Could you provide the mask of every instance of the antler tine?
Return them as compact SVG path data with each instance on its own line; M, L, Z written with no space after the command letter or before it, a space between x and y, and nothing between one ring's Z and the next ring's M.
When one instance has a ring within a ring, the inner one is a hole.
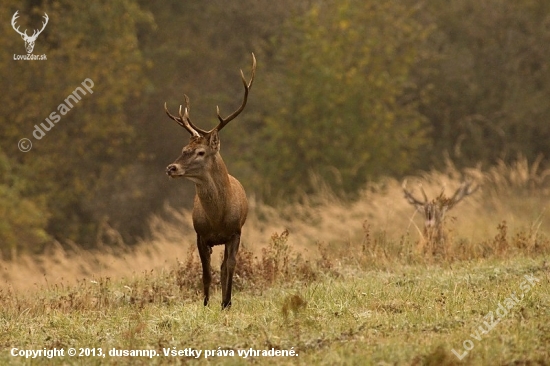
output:
M190 105L190 100L189 98L185 93L184 96L186 108L185 107L186 113L187 121L191 127L202 135L204 135L208 133L208 131L202 129L193 124L189 117Z
M182 105L180 105L179 110L179 115L180 119L184 125L184 126L192 135L196 137L200 137L200 135L196 130L191 127L189 117L189 112L187 107L186 106L184 114L182 114ZM186 100L187 102L187 97Z
M182 115L182 108L181 104L180 107L179 112L180 116L179 118L173 115L168 111L167 107L167 103L165 102L164 108L167 115L181 126L185 128L191 135L196 136L200 136L197 131L192 128L187 122L188 121L184 118L186 114L188 116L187 108L186 107L185 115Z
M424 199L424 203L427 203L428 202L428 198L426 193L424 189L423 188L422 184L420 184L420 189L422 193Z
M449 201L450 201L450 205L449 206L451 207L455 205L459 202L465 197L470 195L474 193L479 189L479 185L477 185L474 189L470 189L472 182L470 181L466 182L466 181L461 184L461 185L456 191Z
M23 34L20 30L19 32L19 27L18 25L16 29L16 21L18 17L19 19L18 11L18 9L13 16L12 19L11 24L13 28L16 32L22 36L27 36L26 31L27 31L26 29L24 33Z
M169 117L177 122L181 125L181 124L177 117L173 115L168 111L167 107L167 103L165 101L164 108L165 112L168 116Z
M421 201L414 197L411 192L409 192L406 188L406 186L407 180L405 179L402 185L402 188L404 192L405 196L405 197L409 203L417 207L417 208L422 207L428 202L427 196L426 195L422 187L421 188L422 194L423 192L424 202Z
M256 64L256 60L253 52L252 57L253 61L251 77L250 81L247 83L242 70L240 70L241 74L241 77L245 91L243 101L240 107L234 112L226 118L222 118L219 110L219 106L217 106L217 115L220 122L218 126L207 132L210 133L215 130L219 131L228 123L239 115L244 109L246 105L247 101L248 94L253 82L255 76Z
M48 15L47 14L48 13L44 13L45 15L42 17L45 18L45 22L43 22L43 26L41 30L39 31L38 32L36 36L38 36L45 28L48 23L49 19Z
M446 184L444 183L443 182L441 189L441 191L438 197L444 197L444 193L446 188Z

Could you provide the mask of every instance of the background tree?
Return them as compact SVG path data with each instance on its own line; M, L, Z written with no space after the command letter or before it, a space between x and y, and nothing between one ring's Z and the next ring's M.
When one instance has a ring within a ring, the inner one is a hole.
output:
M310 179L311 174L317 175L334 188L349 193L356 192L368 179L390 174L402 174L416 165L419 148L427 144L427 120L418 110L419 91L411 82L410 73L423 55L420 51L432 27L415 20L415 8L408 8L398 2L388 2L347 0L317 2L302 16L298 16L290 25L280 40L278 58L281 75L271 92L276 91L278 97L265 119L264 137L270 143L261 149L262 157L255 161L255 168L261 176L281 193L311 192L315 190Z
M257 55L258 67L246 112L235 123L239 126L222 132L223 152L229 169L244 185L249 194L255 194L270 202L293 199L299 194L315 192L324 182L343 196L352 197L367 181L386 175L398 176L443 165L446 151L459 167L514 158L521 153L532 161L537 155L549 156L550 78L550 3L544 0L497 0L452 2L405 0L383 3L372 0L257 1L195 0L167 0L160 4L143 0L117 0L88 3L63 0L6 0L0 10L0 81L3 93L0 115L0 249L5 259L21 251L38 251L53 240L92 247L102 241L102 228L118 230L127 244L146 234L149 215L162 213L164 203L179 207L192 203L193 185L169 181L163 172L189 138L163 112L164 101L176 109L186 93L190 96L193 120L207 129L216 125L215 106L219 105L222 112L235 110L242 93L238 68L248 69L251 51ZM93 94L83 97L27 154L17 150L17 140L27 137L86 77L94 81ZM18 9L20 29L40 27L44 11L51 19L37 41L34 54L47 54L48 61L13 61L13 54L24 54L23 42L8 22Z
M0 73L5 96L0 107L0 140L2 152L8 156L8 164L15 167L21 184L18 193L28 201L43 202L47 213L47 232L54 238L61 241L72 240L83 245L91 245L103 206L127 188L119 190L116 182L127 173L124 162L133 150L134 130L127 112L130 102L135 103L143 87L141 58L136 35L136 23L148 21L148 15L128 0L89 3L66 1L30 2L25 6L11 0L0 9L1 19L10 19L17 9L20 14L18 22L22 29L40 26L45 11L49 17L49 23L37 41L34 54L47 54L47 61L14 61L12 55L23 53L23 43L8 21L2 22L2 56L0 60ZM93 94L84 96L40 141L32 138L33 127L43 122L66 97L87 78L94 81ZM31 152L23 153L17 149L17 141L24 137L34 140ZM17 241L26 242L27 233L23 231L14 231ZM102 196L108 186L110 198ZM38 221L36 229L40 230L42 222ZM22 221L33 222L31 217ZM26 245L35 245L33 240Z
M432 92L429 102L421 106L420 111L430 119L433 147L431 158L426 159L429 164L442 165L441 152L447 151L460 166L473 165L479 162L494 164L499 158L510 162L520 154L532 161L540 154L550 156L547 142L550 137L550 105L548 101L550 94L550 69L547 62L550 57L550 3L543 0L514 1L496 0L483 1L465 0L445 4L437 1L429 1L419 15L423 21L433 21L438 25L429 42L435 55L423 71L430 70L418 79L419 84L431 85Z
M20 251L30 248L35 249L39 249L43 243L50 239L46 229L49 214L45 206L43 197L26 198L23 193L26 189L27 182L22 179L6 155L0 152L0 244L0 259L16 259Z

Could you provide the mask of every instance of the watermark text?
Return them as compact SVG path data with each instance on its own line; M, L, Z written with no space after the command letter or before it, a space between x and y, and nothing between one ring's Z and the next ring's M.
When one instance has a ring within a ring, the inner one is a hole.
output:
M37 140L41 140L46 134L49 131L61 120L61 116L65 116L82 98L85 95L93 93L94 81L87 77L81 84L81 86L77 87L74 91L65 98L63 102L59 104L56 111L51 112L44 122L40 123L40 125L34 125L34 129L32 133L33 137ZM32 146L32 142L27 138L22 138L18 143L19 150L23 152L27 152L31 150Z

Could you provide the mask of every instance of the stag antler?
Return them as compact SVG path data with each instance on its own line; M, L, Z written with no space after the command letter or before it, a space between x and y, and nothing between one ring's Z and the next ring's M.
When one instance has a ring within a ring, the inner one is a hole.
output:
M49 19L48 15L45 13L46 14L42 17L45 18L45 22L42 23L43 25L42 29L39 31L35 30L31 38L35 38L39 36L38 35L42 33L42 32L45 28L48 23Z
M243 102L239 108L226 118L221 118L219 108L217 105L217 115L220 122L216 127L210 130L205 130L198 127L191 122L189 115L189 97L184 94L185 104L185 111L182 115L182 106L180 105L179 117L174 116L168 111L166 101L165 104L165 113L183 127L194 136L198 137L207 135L215 131L219 132L224 126L239 115L245 108L249 91L252 85L254 79L256 66L256 60L253 52L252 55L253 60L251 80L247 83L242 70L240 70L242 80L245 90Z
M447 205L449 209L453 207L458 203L464 198L474 193L479 189L479 185L476 185L473 189L472 186L472 182L470 181L464 181L461 185L456 191L451 198L446 201L446 205Z
M179 117L174 116L168 111L166 101L164 107L164 108L167 115L181 126L185 128L192 135L196 137L200 137L201 136L193 127L190 121L189 116L189 100L188 96L184 94L184 97L186 106L183 115L182 112L182 105L180 105L179 110Z
M46 14L42 17L45 18L45 22L43 22L43 25L41 30L34 30L33 34L30 36L27 35L27 30L26 28L24 32L19 31L19 27L18 25L16 29L16 21L19 16L17 10L16 12L12 18L11 24L14 30L18 33L23 37L29 39L36 39L42 32L45 28L48 23L49 19L48 15Z
M406 188L407 181L406 178L403 182L402 186L403 192L404 190L405 197L409 203L413 205L419 209L423 207L428 203L428 199L426 194L421 184L420 187L424 200L422 201L419 200L413 196L411 192L409 192Z
M479 189L479 185L472 187L473 182L469 181L464 181L461 185L449 199L444 196L444 186L442 189L441 193L434 201L439 202L441 208L447 210L452 208L464 198L474 193ZM406 198L408 202L418 208L421 208L428 204L428 199L426 194L421 184L420 189L422 193L424 199L423 201L419 200L412 195L412 193L407 190L406 187L407 180L404 180L402 187Z
M217 106L217 115L220 122L217 127L207 132L210 133L215 130L219 131L228 123L239 115L244 109L246 105L247 101L248 94L253 82L255 74L256 66L256 60L253 52L252 54L253 62L252 69L251 80L247 83L243 73L242 69L240 70L242 82L245 90L244 95L243 101L240 107L226 118L222 118L220 114L219 106Z
M18 12L19 11L16 11L12 18L11 23L12 26L15 31L23 37L28 37L28 35L26 33L27 29L23 34L20 30L19 32L19 27L18 25L16 29L16 19L19 17Z

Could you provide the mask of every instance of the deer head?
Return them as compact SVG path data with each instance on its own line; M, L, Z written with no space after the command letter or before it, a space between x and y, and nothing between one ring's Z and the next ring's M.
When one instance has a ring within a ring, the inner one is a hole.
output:
M217 107L217 115L219 122L217 126L210 130L203 130L192 123L189 116L190 109L188 96L184 94L185 104L185 108L180 105L179 112L179 116L174 116L168 111L166 103L164 107L167 115L188 131L191 135L190 143L184 147L180 156L174 163L169 165L166 170L167 175L171 177L185 177L196 182L201 180L206 172L212 167L212 162L215 156L219 153L220 147L220 142L218 134L228 123L239 115L244 109L246 105L249 91L252 85L254 79L256 66L256 59L252 53L253 62L251 80L247 82L241 69L241 77L244 87L244 97L241 106L235 111L225 118L221 117L219 107Z
M442 240L444 238L443 229L443 224L446 213L463 199L472 194L480 187L478 186L472 187L472 182L463 182L459 188L455 192L452 197L449 198L444 195L444 187L440 194L435 199L429 200L422 186L420 188L423 198L421 201L413 195L406 187L406 179L402 186L405 197L409 203L415 206L417 210L422 211L425 217L424 234L430 239L434 239L438 241Z
M16 20L19 16L17 10L11 19L11 24L14 30L19 34L20 34L25 43L25 47L28 54L32 53L34 48L36 39L42 32L45 28L47 24L49 19L47 13L42 17L46 20L43 23L42 29L38 30L34 30L33 34L30 36L27 35L27 29L23 32L19 31L19 25L16 29Z

